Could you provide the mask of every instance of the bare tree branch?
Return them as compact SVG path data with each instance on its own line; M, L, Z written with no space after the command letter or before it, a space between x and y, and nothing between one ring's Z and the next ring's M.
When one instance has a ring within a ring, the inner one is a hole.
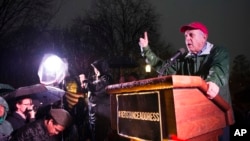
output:
M89 47L94 48L106 56L122 56L126 55L131 56L135 56L139 57L139 53L138 40L140 36L144 31L148 31L152 37L150 39L152 45L160 44L159 40L159 35L157 29L158 25L157 21L159 16L155 14L150 4L143 0L129 0L131 1L123 0L96 0L93 4L91 10L87 12L85 16L75 21L75 25L89 28L88 32L87 30L82 30L82 37L84 41Z

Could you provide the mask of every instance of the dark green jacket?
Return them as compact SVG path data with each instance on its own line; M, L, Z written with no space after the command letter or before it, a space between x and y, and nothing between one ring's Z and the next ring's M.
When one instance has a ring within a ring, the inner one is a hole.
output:
M219 94L230 104L231 104L231 100L228 81L229 81L229 54L226 48L221 47L212 45L211 43L207 42L205 49L201 54L197 55L193 55L189 53L184 55L175 61L169 66L165 69L164 74L165 75L174 75L172 74L181 75L186 75L199 76L205 80L206 82L211 81L215 83L220 87L220 91ZM167 61L164 61L155 55L151 50L149 46L144 48L143 48L142 52L148 63L159 73L163 66L167 66L165 65Z

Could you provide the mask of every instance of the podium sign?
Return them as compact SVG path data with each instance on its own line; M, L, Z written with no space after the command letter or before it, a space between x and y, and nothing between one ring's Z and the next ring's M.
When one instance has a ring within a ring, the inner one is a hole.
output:
M161 115L160 96L158 91L153 91L149 92L131 93L125 94L120 94L116 95L117 103L117 124L118 134L129 138L134 138L142 140L155 140L159 141L163 139L161 127L162 127L161 119ZM141 132L142 129L145 132ZM133 128L133 130L130 129Z

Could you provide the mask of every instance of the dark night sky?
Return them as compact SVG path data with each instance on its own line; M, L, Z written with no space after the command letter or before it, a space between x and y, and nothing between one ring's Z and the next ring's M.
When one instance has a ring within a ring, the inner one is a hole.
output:
M184 37L179 31L179 27L184 24L194 21L200 21L207 25L209 32L209 41L215 44L221 45L229 48L231 56L231 61L237 54L243 54L248 56L250 46L248 41L250 36L250 10L249 8L250 4L249 0L194 0L147 0L152 4L155 9L157 14L161 15L159 23L160 23L161 38L172 45L176 50L185 46L184 41ZM66 1L60 12L57 16L54 21L57 25L64 26L70 23L71 19L81 14L86 9L90 6L90 0L72 0L70 1Z

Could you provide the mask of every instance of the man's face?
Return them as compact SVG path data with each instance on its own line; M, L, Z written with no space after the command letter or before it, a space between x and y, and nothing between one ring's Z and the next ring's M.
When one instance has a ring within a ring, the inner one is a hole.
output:
M28 98L26 98L22 100L21 103L18 103L16 104L17 108L18 111L24 113L26 109L32 109L33 105L32 103L32 99Z
M80 74L79 77L82 89L83 88L87 87L86 86L86 83L82 82L85 80L87 80L87 79L84 74Z
M58 134L64 130L65 128L62 126L58 124L54 124L52 119L50 119L47 124L47 130L50 136L53 136Z
M3 117L5 113L5 109L3 105L0 105L0 117Z
M196 54L201 51L205 44L207 40L207 35L203 33L203 32L198 29L189 29L191 30L186 30L184 36L185 34L185 42L186 46L189 51L190 52Z

